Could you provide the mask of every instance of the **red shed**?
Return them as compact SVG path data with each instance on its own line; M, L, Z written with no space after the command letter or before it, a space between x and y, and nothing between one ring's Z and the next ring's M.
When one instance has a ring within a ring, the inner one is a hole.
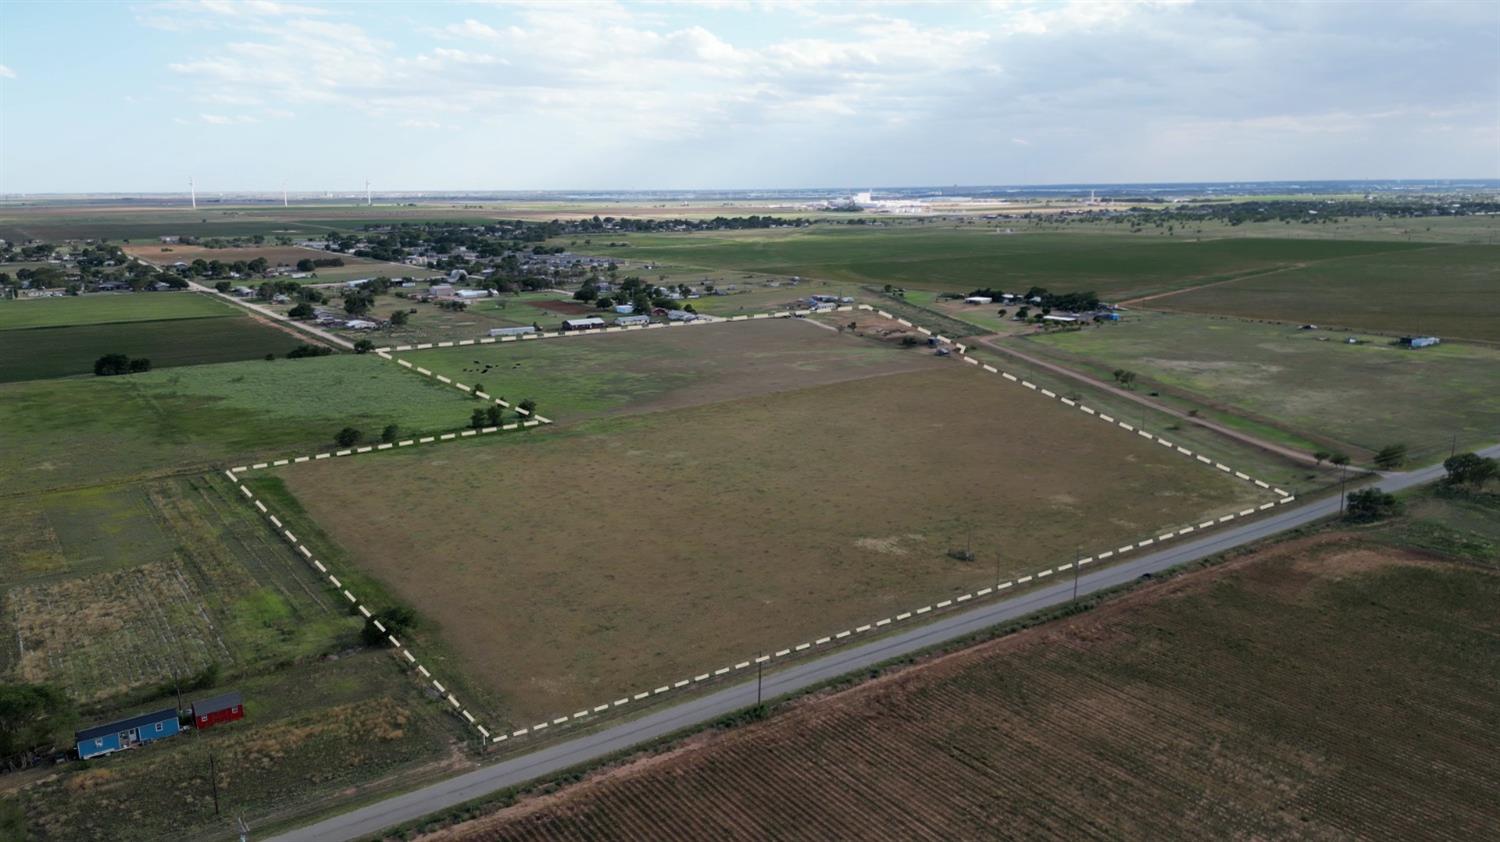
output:
M194 724L197 729L204 729L223 722L238 720L244 717L243 699L240 692L233 691L207 699L196 701L191 706Z

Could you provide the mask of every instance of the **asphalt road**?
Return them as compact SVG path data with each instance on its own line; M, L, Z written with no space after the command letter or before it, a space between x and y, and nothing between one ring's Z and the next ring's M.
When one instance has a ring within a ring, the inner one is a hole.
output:
M381 830L482 796L631 748L664 735L705 723L757 703L757 681L751 680L725 687L706 696L688 698L671 707L387 799L273 838L277 842L329 842L358 839ZM785 668L765 677L761 690L766 700L808 688L842 675L986 629L1072 600L1075 582L1064 574L1045 587L1034 588L1011 598L941 615L928 623ZM1263 517L1192 540L1175 541L1167 548L1079 576L1075 584L1080 596L1275 535L1338 513L1338 496L1273 510ZM1407 472L1384 474L1375 485L1392 492L1435 481L1444 474L1440 465ZM1500 457L1500 444L1479 451L1482 455Z

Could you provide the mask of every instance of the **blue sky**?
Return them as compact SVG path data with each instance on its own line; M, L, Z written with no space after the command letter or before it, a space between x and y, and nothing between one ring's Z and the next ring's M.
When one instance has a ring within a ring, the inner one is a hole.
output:
M191 173L203 190L351 190L369 177L379 189L636 189L1300 179L1500 177L1500 3L1403 3L979 2L952 4L762 2L535 3L7 2L0 4L0 193L180 191Z

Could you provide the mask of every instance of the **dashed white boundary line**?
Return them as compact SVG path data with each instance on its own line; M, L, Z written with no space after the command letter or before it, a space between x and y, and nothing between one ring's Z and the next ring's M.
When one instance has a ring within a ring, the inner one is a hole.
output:
M963 361L1125 430L1277 495L1278 499L1194 525L1187 526L977 590L713 670L665 684L506 733L491 734L390 634L387 640L440 692L455 710L491 744L499 744L582 719L766 663L993 594L997 594L1059 573L1099 562L1295 501L1294 495L1193 451L969 356L967 346L869 305L861 304L815 310L785 311L688 322L657 323L645 326L613 327L584 332L556 332L378 348L375 353L412 371L509 408L509 403L391 355L397 352L699 325L853 310L871 311L954 347ZM224 473L275 527L282 525L239 480L238 473L306 461L432 442L435 436L422 439L239 467ZM370 612L286 529L279 532L368 619ZM527 422L436 437L439 441L553 422L539 415ZM386 631L377 621L371 620L382 633Z
M232 470L227 470L223 472L229 480L271 525L276 533L285 540L335 589L367 620L380 632L384 634L394 653L400 656L429 682L445 702L486 740L491 739L491 735L443 684L439 682L395 636L378 620L373 618L370 610L320 561L311 552L241 481L240 477Z

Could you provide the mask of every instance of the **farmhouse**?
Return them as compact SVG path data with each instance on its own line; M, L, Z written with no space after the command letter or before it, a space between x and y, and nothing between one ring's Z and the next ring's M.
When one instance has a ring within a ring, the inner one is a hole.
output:
M573 319L565 320L562 324L562 331L581 331L606 327L606 324L602 318L594 317L587 318Z
M178 711L174 708L165 708L160 710L92 727L75 733L76 747L81 760L135 747L142 744L175 735L179 732Z
M643 315L625 315L615 319L613 324L616 326L632 326L645 325L650 323L650 317Z
M196 701L192 704L191 709L195 728L202 730L217 724L242 719L244 715L242 694L236 690L210 698Z

